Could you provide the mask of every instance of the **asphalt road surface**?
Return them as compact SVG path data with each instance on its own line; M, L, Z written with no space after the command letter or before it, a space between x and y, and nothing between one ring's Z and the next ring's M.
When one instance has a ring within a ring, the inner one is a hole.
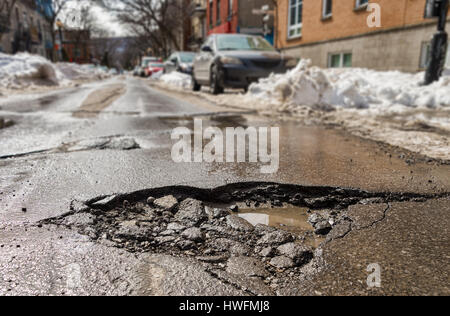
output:
M306 126L294 121L279 121L242 110L219 107L191 94L175 93L151 87L147 81L128 77L118 77L109 80L82 85L78 87L32 95L19 95L0 100L0 116L14 121L14 125L0 130L0 295L238 295L277 294L281 295L372 294L427 294L450 295L449 203L450 167L401 150L351 136L340 130L317 126ZM126 195L139 190L184 187L202 189L212 189L241 183L256 186L262 183L292 184L303 187L355 189L386 198L378 204L357 203L346 210L351 226L342 234L330 239L316 250L318 260L304 274L302 281L276 280L255 285L253 278L225 278L212 273L195 258L178 257L169 253L131 252L107 242L100 242L70 228L41 222L69 213L72 201L89 201L97 197L118 194ZM182 126L192 128L194 118L202 118L204 126L227 127L280 127L280 163L278 172L266 175L260 172L261 163L174 163L171 157L173 129ZM381 287L369 287L366 282L369 273L366 268L374 262L381 267Z

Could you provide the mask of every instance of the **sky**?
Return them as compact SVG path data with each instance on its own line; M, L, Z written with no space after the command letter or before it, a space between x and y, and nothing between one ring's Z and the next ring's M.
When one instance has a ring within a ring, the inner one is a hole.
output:
M111 36L126 36L127 33L123 26L117 21L112 13L102 5L102 1L93 0L85 0L86 4L92 5L92 14L96 17L97 23L112 33ZM75 9L81 5L79 1L75 2L75 1L69 3L65 12L64 16L70 15L71 11L77 12ZM63 22L66 19L62 18ZM93 4L91 3L96 2Z

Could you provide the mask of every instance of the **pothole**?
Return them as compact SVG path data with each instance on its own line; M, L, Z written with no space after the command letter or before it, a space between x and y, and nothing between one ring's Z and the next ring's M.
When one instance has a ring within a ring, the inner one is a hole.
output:
M240 183L212 189L201 189L189 187L167 187L141 191L123 195L102 196L84 203L74 201L70 212L60 217L47 220L42 223L62 225L88 236L94 241L113 247L123 248L130 252L137 253L145 252L192 258L198 261L200 266L216 277L226 280L232 280L234 276L256 279L270 286L274 286L274 280L305 277L306 265L320 259L320 243L326 239L345 236L351 229L351 221L346 215L348 206L358 204L381 204L396 201L420 201L436 197L405 193L371 193L359 190L327 187L312 187L267 183Z
M325 241L325 237L319 234L315 234L315 230L312 224L307 220L312 216L312 212L309 208L292 206L293 205L289 205L279 208L241 208L238 214L238 216L246 220L253 225L256 226L260 224L280 229L297 235L302 237L302 242L307 245L316 248L323 242Z

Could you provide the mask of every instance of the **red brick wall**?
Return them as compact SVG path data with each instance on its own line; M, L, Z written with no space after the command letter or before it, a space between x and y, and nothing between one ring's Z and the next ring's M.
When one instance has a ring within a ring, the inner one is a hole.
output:
M211 13L210 7L210 2L211 1L207 0L207 30L208 34L217 33L236 33L238 25L238 0L233 0L233 14L229 22L229 0L220 0L220 24L217 23L218 19L217 14L217 10L218 0L213 0L213 8ZM212 19L213 23L211 26L209 22L212 13L213 19Z
M303 0L303 24L302 37L295 39L288 39L287 28L288 30L288 4L290 0L278 0L277 21L277 46L281 48L351 36L365 33L382 29L387 29L426 22L423 17L426 0L370 0L371 3L378 3L381 7L381 28L369 28L367 24L367 18L370 13L366 11L354 11L356 0L333 0L333 14L331 19L327 20L322 20L322 0Z

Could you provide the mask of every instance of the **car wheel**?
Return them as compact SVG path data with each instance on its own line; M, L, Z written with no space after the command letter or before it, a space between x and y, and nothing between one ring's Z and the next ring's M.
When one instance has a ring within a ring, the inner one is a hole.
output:
M215 65L211 68L211 72L210 77L211 75L210 82L210 90L212 94L217 95L224 92L224 88L220 86L219 75L218 70L216 65Z
M191 84L192 90L192 91L197 92L201 90L201 86L196 80L194 76L192 76Z

